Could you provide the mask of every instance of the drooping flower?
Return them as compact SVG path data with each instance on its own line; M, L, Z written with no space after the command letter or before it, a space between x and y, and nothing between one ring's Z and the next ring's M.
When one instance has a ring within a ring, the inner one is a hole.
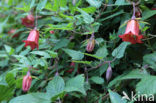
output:
M7 33L10 35L14 38L14 37L18 37L19 35L18 33L14 34L16 32L16 29L12 29ZM13 35L13 36L12 35Z
M29 71L26 73L28 74L23 77L22 90L25 92L27 92L30 88L32 80L31 76Z
M39 49L38 48L38 44L39 36L39 32L36 28L32 30L31 30L27 39L28 40L23 40L24 43L25 41L25 47L28 46L30 46L32 50L35 48Z
M25 18L21 18L22 24L26 26L27 27L34 27L34 23L35 19L33 15L31 14L27 15Z
M139 24L137 20L136 19L132 19L128 21L126 29L124 34L123 35L119 35L120 39L121 37L123 41L130 42L133 44L140 43L144 43L140 40L143 38L143 35L139 35Z
M112 69L110 64L110 62L107 70L106 73L106 80L109 81L111 79L112 75Z
M88 41L86 48L87 53L88 52L92 52L94 48L95 44L95 40L94 37L91 37Z

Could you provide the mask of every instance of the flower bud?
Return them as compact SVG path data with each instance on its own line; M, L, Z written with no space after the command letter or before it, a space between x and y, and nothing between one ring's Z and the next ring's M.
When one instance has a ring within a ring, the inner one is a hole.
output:
M50 34L54 34L54 31L53 30L48 32L50 32Z
M112 75L112 69L109 63L109 66L106 72L106 80L109 81L111 79Z
M88 43L86 47L87 52L92 52L94 48L95 44L95 40L94 37L91 37L88 42Z
M25 92L27 92L30 88L32 80L31 76L29 71L28 71L26 76L23 77L22 90Z
M142 12L140 8L138 7L136 7L135 11L135 15L137 18L141 18L142 16Z

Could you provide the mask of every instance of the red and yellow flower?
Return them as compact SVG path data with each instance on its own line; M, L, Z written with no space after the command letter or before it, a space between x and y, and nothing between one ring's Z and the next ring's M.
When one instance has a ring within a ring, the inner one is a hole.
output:
M133 44L140 43L144 43L140 40L143 38L143 35L139 35L139 31L140 33L139 28L139 24L138 20L134 19L132 19L128 21L126 29L124 34L123 35L119 35L119 36L123 41L130 42Z

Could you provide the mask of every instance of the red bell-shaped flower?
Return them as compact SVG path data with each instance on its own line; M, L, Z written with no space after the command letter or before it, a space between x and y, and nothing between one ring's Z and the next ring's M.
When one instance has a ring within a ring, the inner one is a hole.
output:
M28 46L30 46L32 50L35 48L39 49L38 48L38 44L39 36L39 31L36 29L32 29L34 30L31 30L27 39L28 40L23 40L24 43L25 41L25 47Z
M128 21L126 29L125 34L121 35L119 35L120 39L121 37L123 41L130 42L133 44L140 43L144 43L140 40L143 38L143 35L139 35L139 24L137 20L136 19L132 19Z
M25 18L21 18L22 24L26 26L27 27L34 27L34 23L35 19L33 15L31 14L27 15Z
M27 92L30 88L32 80L31 76L29 71L28 71L26 76L23 77L22 90L25 92Z

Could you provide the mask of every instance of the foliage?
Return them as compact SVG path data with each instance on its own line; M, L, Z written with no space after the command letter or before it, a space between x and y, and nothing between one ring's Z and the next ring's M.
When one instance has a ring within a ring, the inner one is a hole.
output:
M122 100L123 92L125 92L131 98L131 91L142 94L149 94L156 95L156 52L156 41L155 37L156 31L156 10L152 10L152 8L156 8L155 0L143 0L137 5L141 10L142 18L137 18L139 21L141 34L144 36L142 44L132 44L128 42L123 42L118 36L124 34L126 26L126 22L131 19L131 15L133 14L133 7L130 0L0 0L0 103L27 103L28 101L31 103L103 103L133 103L133 100ZM31 13L35 16L35 25L39 31L39 49L35 48L33 51L29 46L25 47L22 41L27 39L28 35L32 28L22 25L21 18L27 17L26 16ZM32 82L29 92L22 92L22 78L26 75L27 71L31 72ZM86 49L87 43L89 39L93 34L96 42L95 46L92 52L87 52ZM108 66L110 62L113 73L110 81L106 81L106 73ZM8 33L12 29L16 29L15 33ZM71 62L75 62L74 66L70 66ZM17 33L18 37L14 37ZM53 34L49 31L55 32ZM132 0L135 1L139 0Z

